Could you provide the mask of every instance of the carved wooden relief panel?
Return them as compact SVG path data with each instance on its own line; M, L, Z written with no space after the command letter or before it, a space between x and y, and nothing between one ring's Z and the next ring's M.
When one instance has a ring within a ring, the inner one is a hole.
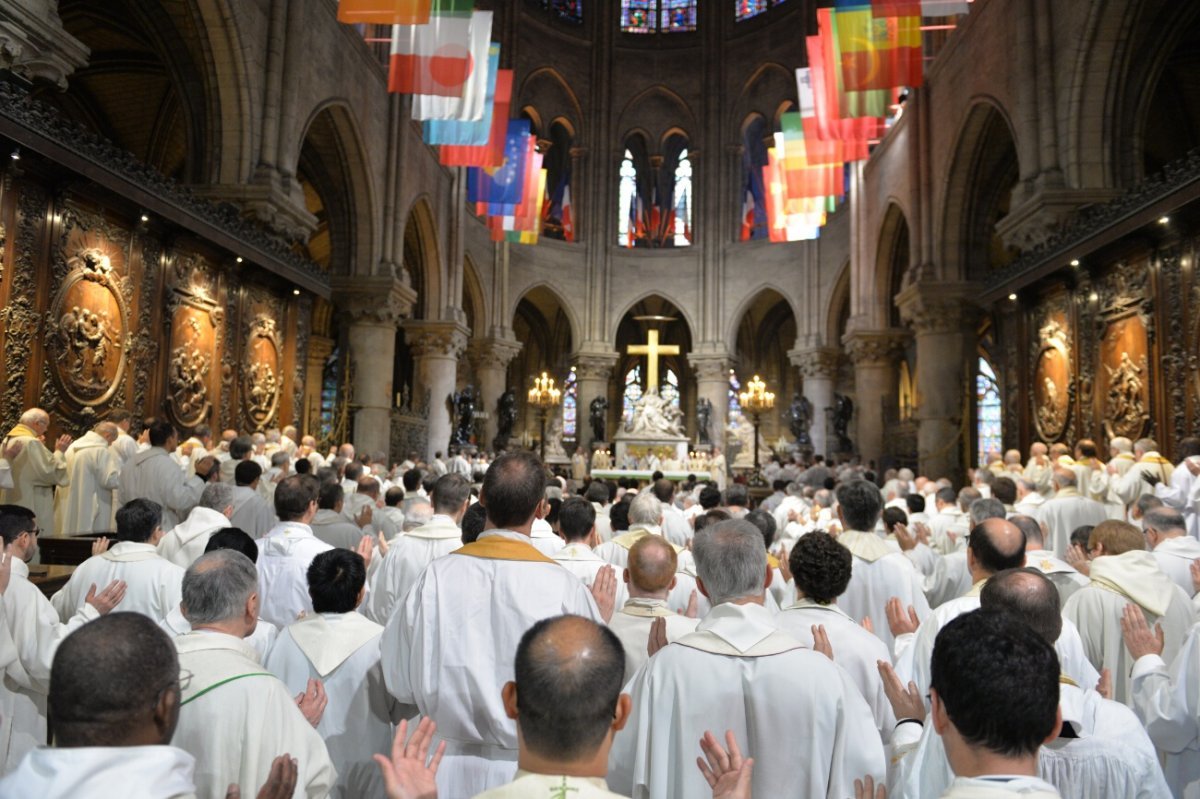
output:
M1040 439L1049 442L1057 441L1063 434L1068 424L1074 388L1068 315L1066 309L1060 305L1056 305L1046 312L1038 331L1034 350L1032 384L1032 410L1034 425Z
M122 231L113 231L96 220L69 214L60 258L65 271L53 296L46 318L45 341L49 351L48 370L62 400L77 410L108 403L117 392L122 380L130 347L130 314L125 285L128 274L126 259L127 237Z
M271 424L277 413L283 386L283 350L279 327L282 311L280 304L264 293L250 292L246 317L246 335L242 361L241 400L244 416L251 429L262 430Z
M1100 400L1106 435L1110 438L1121 435L1135 440L1144 434L1150 415L1150 382L1147 333L1143 319L1138 315L1131 315L1109 322L1100 345L1100 368L1097 372L1096 393Z
M207 421L217 395L219 380L218 352L225 312L217 292L217 276L212 266L201 257L189 254L173 256L169 268L170 297L169 302L170 333L168 359L166 406L173 422L182 427L191 427Z

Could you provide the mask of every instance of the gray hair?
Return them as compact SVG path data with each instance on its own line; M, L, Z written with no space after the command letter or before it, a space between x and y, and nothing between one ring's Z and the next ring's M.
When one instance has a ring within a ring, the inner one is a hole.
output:
M832 508L834 501L834 495L832 491L827 489L821 489L816 491L813 497L814 502L821 508Z
M631 502L628 514L630 524L653 525L660 524L663 514L663 507L661 502L651 491L642 491Z
M186 571L183 579L181 608L185 617L193 627L202 624L221 622L239 617L243 613L248 598L258 590L258 574L255 566L246 555L231 549L221 549L202 555Z
M222 512L233 504L233 486L226 483L217 482L207 484L202 493L198 505L218 512Z
M761 532L753 523L742 520L727 520L709 526L697 532L693 542L693 550L698 576L703 582L713 605L748 597L762 597L765 591L764 582L767 564L767 554Z
M969 514L971 526L973 527L988 519L1006 519L1007 513L1001 500L989 497L975 500L969 507Z
M290 458L286 452L281 450L274 453L271 457L270 462L272 467L280 468L289 462Z
M22 413L19 419L20 423L28 426L36 424L48 424L49 420L49 416L47 412L39 408L31 408Z
M431 521L433 516L434 510L432 505L428 502L419 502L411 505L404 513L403 532L409 532Z

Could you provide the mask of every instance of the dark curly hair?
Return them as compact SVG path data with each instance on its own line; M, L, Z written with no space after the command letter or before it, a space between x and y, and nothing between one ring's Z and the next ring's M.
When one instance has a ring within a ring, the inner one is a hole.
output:
M796 586L808 598L821 604L830 604L846 590L851 576L853 559L850 551L825 532L817 531L802 536L790 552L789 563Z

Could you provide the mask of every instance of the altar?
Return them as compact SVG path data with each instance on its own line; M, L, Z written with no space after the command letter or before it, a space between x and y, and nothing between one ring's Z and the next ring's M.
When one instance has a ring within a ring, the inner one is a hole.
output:
M624 478L630 478L644 482L649 482L654 474L650 470L636 469L603 469L591 471L592 479L609 480L618 480ZM712 479L711 473L707 471L673 471L662 471L663 478L674 482L685 482L689 477L693 477L699 482L704 482Z
M678 346L659 344L659 330L652 328L647 333L646 345L633 345L628 348L629 354L647 356L647 384L643 395L634 403L632 415L614 436L615 464L622 465L635 461L643 464L652 457L685 465L689 460L689 443L684 432L684 418L677 401L673 402L660 395L658 376L660 355L677 355L680 351ZM659 322L668 320L664 317L636 317L640 320Z

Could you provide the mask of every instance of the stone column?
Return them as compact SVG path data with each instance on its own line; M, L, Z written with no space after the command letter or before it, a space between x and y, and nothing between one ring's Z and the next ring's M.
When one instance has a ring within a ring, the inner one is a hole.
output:
M963 456L965 447L963 417L965 382L967 373L964 368L969 347L970 297L978 294L977 287L964 283L917 283L905 289L896 298L903 319L913 326L917 347L917 365L915 379L917 402L915 416L918 422L918 449L920 473L933 478L946 477L960 484L965 474Z
M576 369L578 409L577 441L590 456L593 435L590 420L590 403L597 397L609 398L610 403L605 428L606 441L610 443L617 431L620 415L620 404L619 400L614 404L608 392L612 371L619 357L616 352L577 352L573 357L573 363Z
M476 377L476 388L478 392L478 408L487 414L483 428L483 438L478 444L481 450L490 450L494 448L493 443L498 433L498 423L497 402L506 389L506 380L507 368L511 361L520 352L521 344L514 339L488 338L472 340L469 350L469 355Z
M903 330L888 329L884 330L859 330L848 333L842 341L855 368L855 396L856 448L864 463L873 460L878 467L883 451L883 403L886 397L895 395L897 387L896 364L907 335ZM836 441L831 441L831 446L836 446Z
M415 361L414 391L418 405L423 401L424 392L428 391L428 434L425 457L430 460L438 450L445 453L448 448L453 425L449 400L455 389L458 360L463 356L467 346L468 330L464 324L451 321L434 322L405 322L406 336Z
M348 324L349 353L353 374L351 405L354 410L352 442L359 452L389 451L393 398L392 381L396 330L400 320L410 312L416 294L412 289L389 276L339 276L332 280L334 303Z
M812 405L813 418L810 433L814 453L829 457L832 453L831 441L833 434L831 422L836 382L841 353L836 347L818 347L817 348L792 350L789 354L790 362L798 368L803 378L803 393Z
M58 0L0 0L0 69L8 69L29 80L47 81L61 90L67 90L69 76L89 61L90 49L64 29L58 10Z
M689 354L688 359L696 374L697 384L697 400L704 397L712 403L712 415L710 425L710 434L712 443L724 451L726 447L725 432L728 421L728 401L730 358L722 354ZM688 409L687 418L695 418L695 408Z

